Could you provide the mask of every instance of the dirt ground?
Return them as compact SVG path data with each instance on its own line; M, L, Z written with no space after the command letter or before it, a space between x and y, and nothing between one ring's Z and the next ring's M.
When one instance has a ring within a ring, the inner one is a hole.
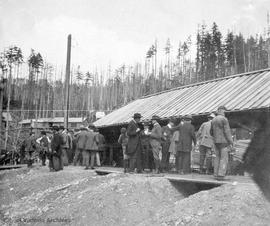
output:
M47 167L36 167L32 169L21 169L0 171L0 225L128 225L270 225L270 206L255 185L226 185L206 191L202 191L187 197L187 192L174 186L165 178L148 175L122 174L112 174L105 176L99 176L92 170L87 171L80 167L70 166L59 172L49 172Z

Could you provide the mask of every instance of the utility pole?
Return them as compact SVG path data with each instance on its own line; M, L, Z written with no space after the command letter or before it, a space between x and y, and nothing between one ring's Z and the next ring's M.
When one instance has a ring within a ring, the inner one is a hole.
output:
M0 154L1 156L1 151L3 147L2 144L3 146L2 133L3 129L2 122L2 116L3 102L3 98L5 83L4 79L3 77L0 81Z
M67 130L68 129L68 125L69 109L69 97L70 79L70 72L71 54L71 34L68 35L67 50L67 56L66 67L65 84L65 111L64 122L64 126Z

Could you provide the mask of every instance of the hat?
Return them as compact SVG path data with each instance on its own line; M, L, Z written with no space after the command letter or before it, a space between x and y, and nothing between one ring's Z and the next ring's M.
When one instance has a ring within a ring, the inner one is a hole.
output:
M59 131L59 127L57 125L53 125L52 129L55 131Z
M88 128L96 128L94 124L92 123L91 122L88 126Z
M151 119L152 120L160 120L160 117L156 115L153 115Z
M214 118L216 116L214 115L216 114L212 113L208 115L207 118Z
M222 106L224 105L220 106L219 105L218 110L222 110L220 109L227 111L229 110L224 106Z
M80 130L87 130L87 127L86 129L84 125L80 125Z
M134 119L137 118L141 118L142 117L140 113L135 113L133 117Z
M185 116L184 115L184 119L188 120L192 120L192 116L190 114Z
M41 131L41 135L46 135L46 131Z
M177 119L174 117L170 117L169 120L169 122L176 123Z
M60 130L64 130L65 129L63 125L60 125L59 128Z

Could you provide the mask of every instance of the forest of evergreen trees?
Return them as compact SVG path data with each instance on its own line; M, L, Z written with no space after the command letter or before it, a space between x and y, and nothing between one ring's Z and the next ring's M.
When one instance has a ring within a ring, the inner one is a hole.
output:
M147 95L185 85L204 81L269 67L269 53L270 39L266 35L256 35L244 38L241 33L237 34L231 32L221 33L215 22L209 28L205 25L201 25L197 32L196 43L192 43L191 38L179 43L176 56L172 54L172 46L169 38L164 46L157 46L157 41L146 51L145 62L132 65L123 65L113 70L109 64L105 71L81 71L79 65L71 73L72 78L70 92L70 117L88 116L90 111L110 111L142 96ZM64 102L64 74L59 78L57 69L43 59L42 54L32 51L30 56L24 56L19 47L14 46L8 48L0 54L0 69L1 77L6 80L4 96L4 108L8 108L21 119L43 117L63 116ZM191 45L196 46L196 56L191 55ZM158 53L164 57L163 64L157 57ZM27 73L21 69L23 64L27 66Z

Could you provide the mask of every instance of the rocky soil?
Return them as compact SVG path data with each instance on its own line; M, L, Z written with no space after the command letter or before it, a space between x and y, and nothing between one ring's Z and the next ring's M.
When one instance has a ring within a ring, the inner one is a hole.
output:
M112 174L105 176L99 176L92 170L87 171L80 167L70 166L59 172L49 172L47 167L36 167L32 169L21 169L0 171L0 225L128 225L270 225L270 206L255 185L228 185L197 193L187 197L187 192L183 189L177 188L164 178L147 175L121 174Z

